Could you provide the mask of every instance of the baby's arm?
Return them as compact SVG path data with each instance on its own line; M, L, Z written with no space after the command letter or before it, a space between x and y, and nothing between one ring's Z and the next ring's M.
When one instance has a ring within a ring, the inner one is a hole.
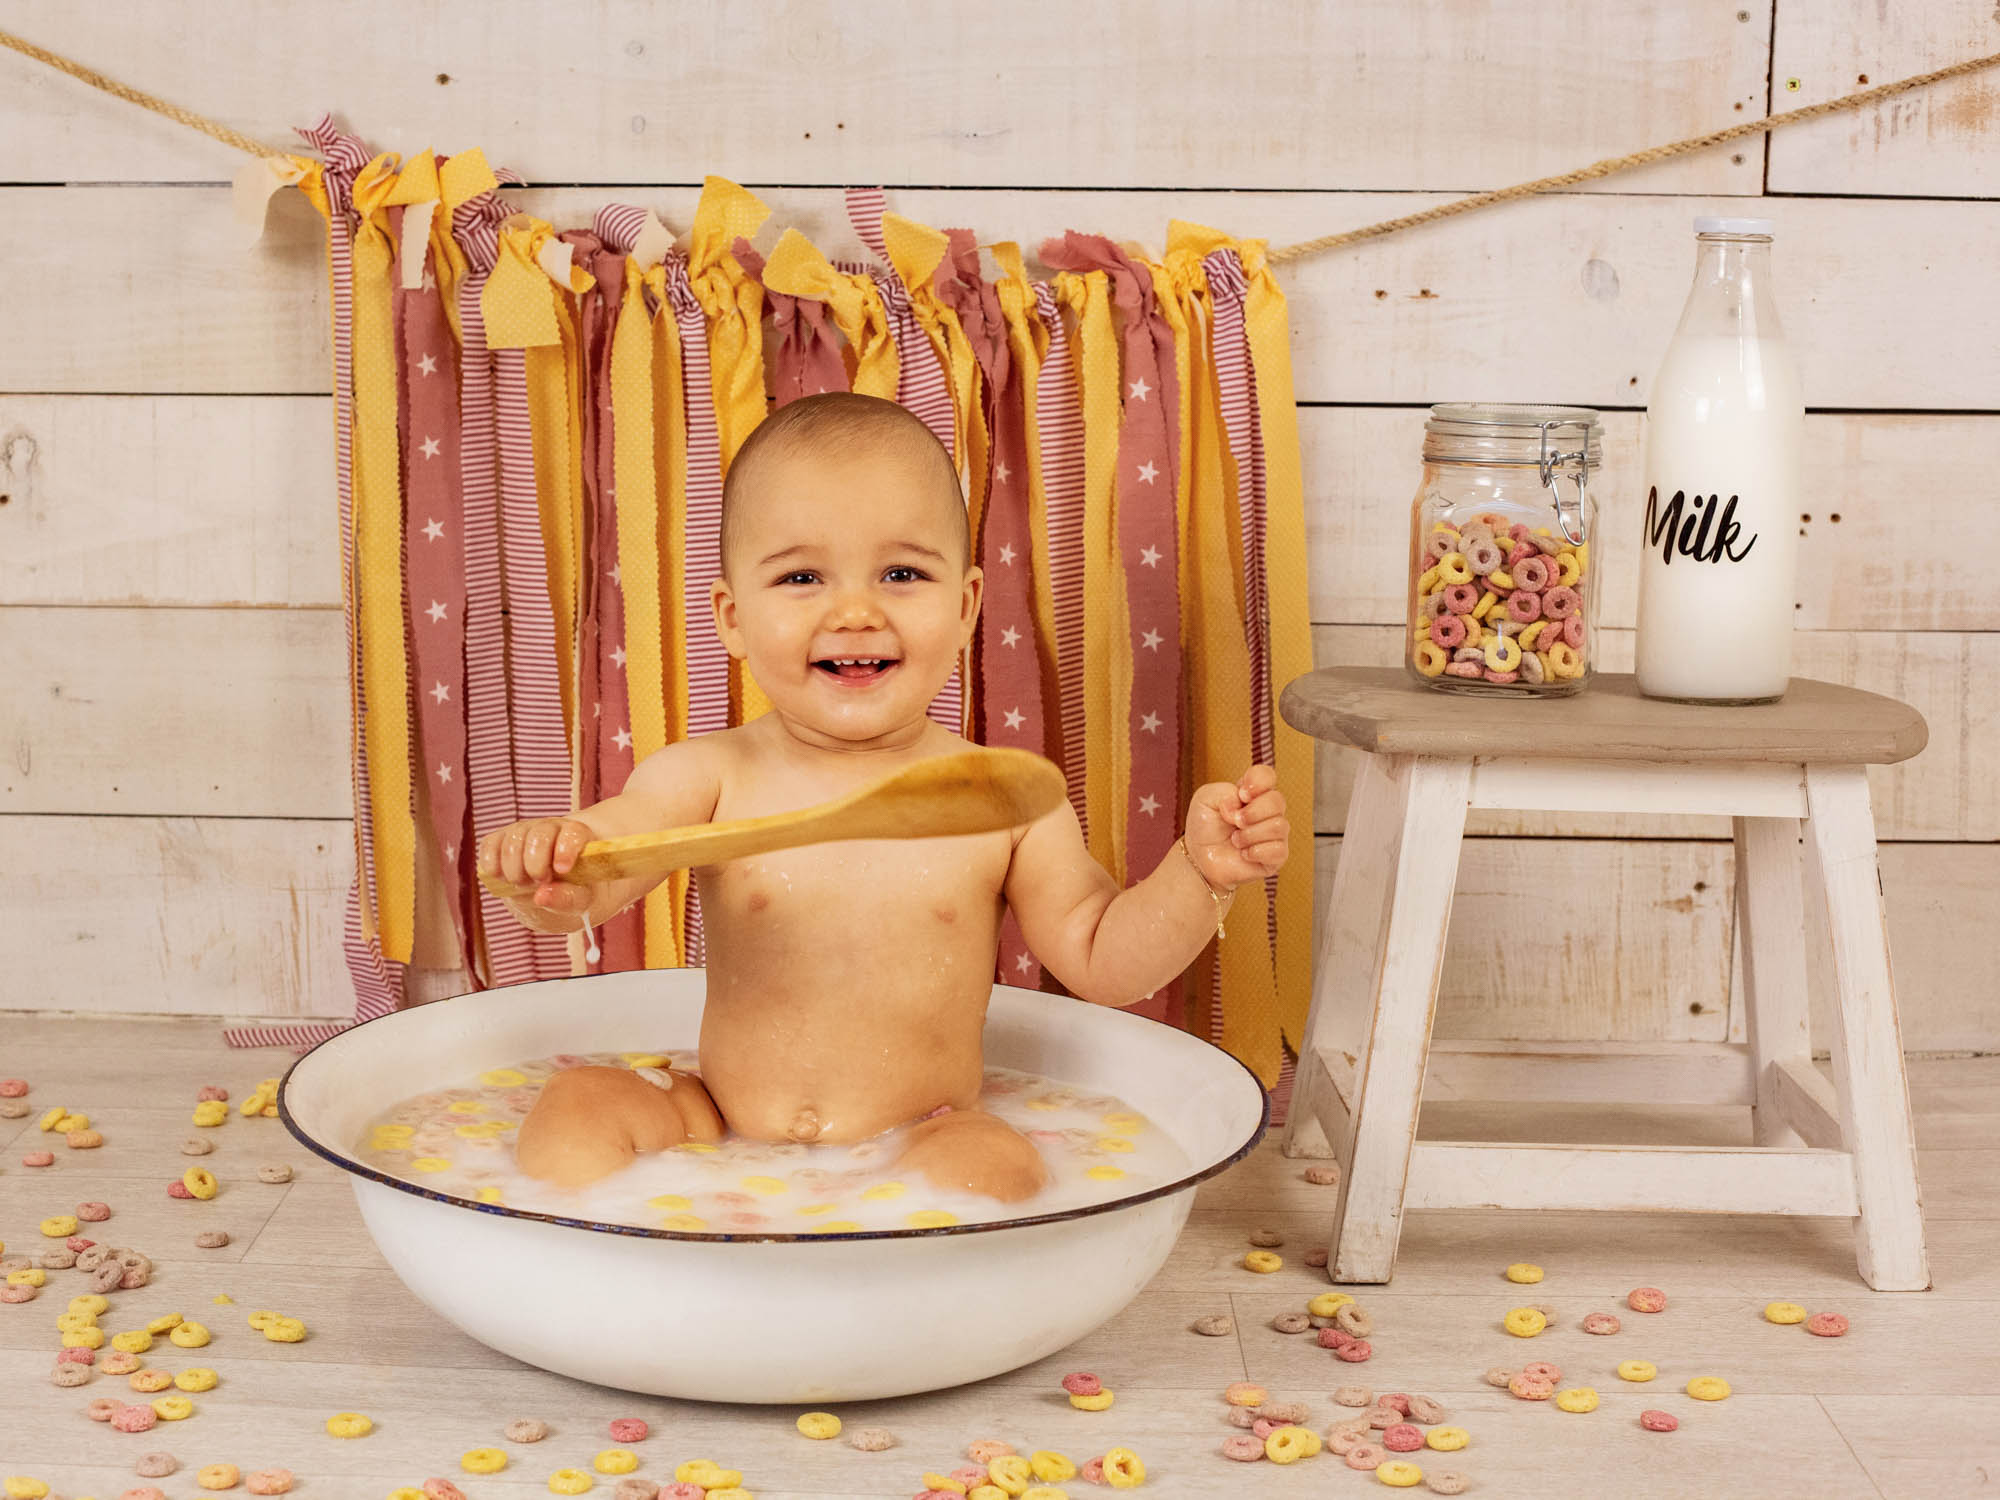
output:
M563 819L524 820L485 835L479 849L479 869L507 881L516 891L503 899L520 922L536 931L565 933L581 929L585 919L598 926L655 887L663 877L631 877L587 885L564 879L586 843L710 821L719 796L721 751L711 736L667 745L635 766L621 792Z
M1123 892L1087 851L1076 815L1066 802L1028 827L1015 850L1004 890L1030 950L1076 997L1119 1007L1139 1001L1181 973L1216 933L1218 900L1242 883L1275 874L1287 857L1289 832L1274 770L1253 765L1239 783L1213 783L1197 788L1189 808L1185 850L1172 846L1152 873Z

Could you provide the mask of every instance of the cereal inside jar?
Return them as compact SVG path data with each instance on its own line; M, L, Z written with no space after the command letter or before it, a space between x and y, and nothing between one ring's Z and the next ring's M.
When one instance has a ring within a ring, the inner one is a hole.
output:
M1586 687L1594 664L1595 572L1590 552L1597 507L1588 482L1602 461L1598 415L1590 409L1558 406L1457 404L1433 406L1426 427L1423 476L1412 508L1407 668L1423 684L1448 691L1564 695Z

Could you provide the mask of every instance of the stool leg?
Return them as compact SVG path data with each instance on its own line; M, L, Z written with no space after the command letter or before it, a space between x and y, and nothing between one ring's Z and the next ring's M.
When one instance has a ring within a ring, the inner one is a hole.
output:
M1753 1139L1758 1146L1798 1146L1804 1143L1788 1124L1779 1102L1778 1062L1791 1062L1808 1069L1811 1062L1800 831L1796 818L1734 818L1737 911L1742 936L1743 990L1749 1044L1756 1071L1756 1098L1753 1108Z
M1831 1042L1838 1102L1847 1149L1852 1153L1860 1211L1856 1222L1858 1267L1864 1280L1877 1290L1922 1290L1930 1287L1912 1123L1895 1003L1868 788L1864 766L1807 766L1806 866L1811 916L1829 944L1837 1022Z
M1329 922L1357 924L1354 954L1367 950L1367 968L1345 963L1340 974L1339 1043L1318 1054L1332 1074L1349 1078L1348 1117L1332 1245L1331 1279L1343 1283L1387 1282L1393 1269L1462 836L1470 777L1469 761L1372 755L1363 771L1369 814L1352 849L1343 841L1342 857L1369 860L1379 902L1355 912L1329 912Z

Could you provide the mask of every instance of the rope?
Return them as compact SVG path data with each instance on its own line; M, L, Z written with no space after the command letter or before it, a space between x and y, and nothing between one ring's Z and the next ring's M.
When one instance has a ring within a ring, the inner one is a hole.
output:
M1705 149L1752 134L1770 132L1814 118L1853 109L2000 63L1998 52L1791 111L1742 122L1711 133L1607 159L1568 172L1478 194L1368 226L1269 251L1266 260L1277 265L1504 202L1607 177L1620 172ZM0 29L0 44L44 63L101 90L155 112L247 153L270 158L284 154L206 117L130 87Z

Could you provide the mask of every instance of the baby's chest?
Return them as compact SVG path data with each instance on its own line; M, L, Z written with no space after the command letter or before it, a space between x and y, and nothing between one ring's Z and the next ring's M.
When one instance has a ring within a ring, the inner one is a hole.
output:
M847 841L804 847L736 861L701 872L705 919L710 908L744 935L775 944L872 934L884 942L921 944L955 940L991 945L997 928L1011 840L1002 834L934 840Z

